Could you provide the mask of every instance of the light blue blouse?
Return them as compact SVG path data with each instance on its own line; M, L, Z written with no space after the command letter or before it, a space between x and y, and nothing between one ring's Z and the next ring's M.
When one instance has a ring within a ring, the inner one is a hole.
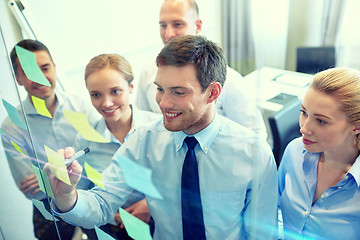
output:
M334 186L327 189L313 205L312 203L317 181L317 170L320 153L310 153L303 149L302 137L294 140L287 146L279 168L278 176L279 184L279 203L283 218L284 232L285 239L360 239L360 190L359 186L360 180L360 161L358 157L353 165L343 179Z

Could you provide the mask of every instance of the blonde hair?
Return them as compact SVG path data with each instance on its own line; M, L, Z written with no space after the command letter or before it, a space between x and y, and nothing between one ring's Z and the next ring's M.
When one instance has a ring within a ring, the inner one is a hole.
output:
M86 67L84 76L85 80L85 82L89 75L105 68L110 68L118 71L122 74L123 74L125 80L129 82L129 86L134 78L132 71L132 69L128 61L123 57L117 54L102 54L97 56L96 56L90 60Z
M346 115L349 122L357 126L360 126L360 71L355 69L347 68L332 68L315 74L314 78L309 87L317 91L319 91L335 98L339 102L340 106L340 110ZM356 147L360 150L360 138L358 133L357 138Z

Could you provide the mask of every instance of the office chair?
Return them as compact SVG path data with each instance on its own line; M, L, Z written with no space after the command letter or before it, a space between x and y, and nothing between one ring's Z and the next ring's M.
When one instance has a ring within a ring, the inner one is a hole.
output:
M273 152L277 166L278 168L284 151L288 143L292 140L302 135L300 133L299 121L301 100L295 99L288 103L279 111L270 116L268 120L272 135L273 139Z
M335 67L336 60L335 59L335 47L298 47L297 50L297 62L296 71L304 73L314 74L320 71Z

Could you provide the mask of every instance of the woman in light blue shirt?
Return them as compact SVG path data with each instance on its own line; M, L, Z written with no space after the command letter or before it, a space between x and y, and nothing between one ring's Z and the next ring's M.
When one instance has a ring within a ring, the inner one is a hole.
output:
M102 143L87 141L78 135L75 147L76 151L86 147L90 147L90 152L78 160L80 164L84 167L85 160L91 166L101 173L104 170L110 165L112 157L117 150L135 130L139 126L147 124L152 121L161 119L161 115L150 112L139 110L129 103L131 94L133 90L133 76L130 64L122 56L115 54L102 54L90 60L85 70L85 76L86 86L89 92L92 104L95 108L103 117L93 127L110 143ZM134 193L123 207L142 220L147 222L151 218L143 194L138 193ZM88 179L83 177L76 188L85 189L90 189L93 185ZM121 223L120 215L117 212L115 219L112 223L117 224ZM115 229L115 231L120 230L118 225ZM84 170L83 175L87 176Z
M304 98L301 106L299 123L302 137L294 140L288 145L278 171L279 189L279 203L283 218L284 232L285 239L360 239L360 164L359 155L360 143L359 139L360 127L360 72L354 69L334 68L316 74Z

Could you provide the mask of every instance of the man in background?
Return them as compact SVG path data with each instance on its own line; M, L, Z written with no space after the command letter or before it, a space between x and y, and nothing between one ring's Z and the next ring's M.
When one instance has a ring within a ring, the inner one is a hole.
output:
M23 121L28 123L26 131L16 125L7 117L3 122L1 127L5 135L2 135L2 140L6 155L15 183L27 198L40 200L48 207L47 196L40 189L36 176L31 165L38 166L43 166L47 160L47 156L45 152L44 145L54 150L75 144L74 143L77 132L65 118L62 110L70 110L87 114L89 121L92 122L96 120L97 116L92 108L82 99L64 92L56 89L56 66L47 47L42 43L36 40L25 39L15 45L32 52L35 55L37 64L51 86L42 85L27 78L19 61L15 46L12 50L10 54L12 65L18 85L24 87L28 95L22 104L24 111L23 115L21 108L18 108L19 115L23 117ZM39 239L58 239L57 232L53 221L46 220L36 207L33 207L33 219L35 236ZM71 239L74 232L74 227L60 220L57 224L61 239ZM32 96L44 100L46 107L53 118L46 117L38 113L33 104ZM16 151L11 141L17 144L25 155L23 155Z
M216 106L217 113L226 117L252 130L257 133L259 137L266 139L267 134L263 118L254 101L246 94L246 90L241 85L243 79L241 75L230 67L227 67L226 83L223 88L221 96L217 99ZM202 22L199 18L199 10L195 0L165 0L161 7L159 20L160 30L160 35L163 43L166 44L173 39L180 36L189 35L195 35L199 34L202 28ZM138 90L136 98L136 105L141 109L160 113L160 109L155 101L156 87L154 84L157 68L154 61L141 72L138 84Z

